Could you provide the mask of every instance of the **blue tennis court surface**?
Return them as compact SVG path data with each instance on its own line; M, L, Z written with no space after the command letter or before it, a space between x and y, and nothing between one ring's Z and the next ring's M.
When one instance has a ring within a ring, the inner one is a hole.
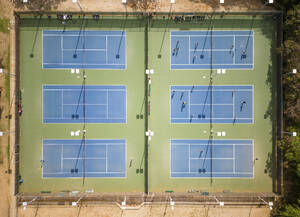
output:
M85 103L83 103L83 85L43 85L43 123L83 123L84 119L83 114L83 110L85 107L85 119L86 123L126 123L126 86L122 85L108 86L110 85L100 85L96 86L88 85L85 86Z
M185 178L189 177L204 178L208 178L212 176L216 178L253 178L253 140L212 140L212 147L208 140L171 140L171 177L176 178Z
M210 123L210 119L214 123L253 123L253 86L171 86L170 95L171 109L170 116L171 123Z
M78 68L101 69L126 69L126 31L65 31L43 30L43 68Z
M171 31L171 69L211 69L211 65L213 69L253 69L254 43L253 41L254 35L253 31L248 30L246 31ZM212 65L211 62L211 54L212 56Z
M95 177L126 177L126 139L119 139L117 140L86 140L85 149L82 144L82 140L43 140L43 178L66 178Z

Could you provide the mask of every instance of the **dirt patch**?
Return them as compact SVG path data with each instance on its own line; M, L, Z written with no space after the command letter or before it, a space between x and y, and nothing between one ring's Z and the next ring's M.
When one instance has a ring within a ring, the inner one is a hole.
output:
M268 208L246 207L233 208L229 207L227 208L223 208L196 206L175 207L173 211L170 207L160 206L155 206L143 207L138 210L120 210L117 206L99 207L65 207L66 206L59 207L28 207L25 211L21 206L18 211L19 217L29 217L33 216L38 217L71 217L75 216L80 217L143 217L183 217L181 216L190 217L202 217L206 216L213 217L266 217L270 216L270 211Z
M1 191L0 198L0 211L1 209L0 216L8 216L10 198L9 185L9 175L8 170L10 158L9 149L9 134L5 134L0 137L0 187ZM9 91L9 88L6 88L7 80L6 75L0 74L0 87L1 91L0 102L0 131L5 132L9 131L9 121L7 117L8 112L9 108L9 98L6 96L9 96L6 91ZM5 66L7 56L8 48L8 36L0 33L0 63L2 67ZM3 43L2 39L6 39L5 43Z
M80 11L82 10L88 12L94 11L97 12L108 12L115 11L113 12L136 11L144 11L167 12L170 10L170 0L127 0L127 6L123 5L121 0L79 0L78 3L73 3L72 0L29 0L29 2L25 4L20 0L12 0L14 3L15 9L20 11L27 10L42 10L75 11ZM226 10L227 11L238 11L261 10L268 10L273 9L263 4L261 0L253 0L249 1L241 0L225 0L225 4L219 4L219 0L176 0L175 4L172 5L172 11L175 12L207 12L215 10L220 11ZM12 6L12 3L8 4Z
M0 187L1 191L0 198L0 216L6 217L9 216L10 200L10 180L9 175L10 155L9 134L5 133L0 139ZM9 35L9 19L13 13L13 8L11 2L6 0L0 0L0 64L0 68L4 68L5 73L9 68L9 44L10 40ZM0 99L0 131L5 132L9 132L9 121L8 116L10 108L10 100L9 77L4 74L0 74L0 92L1 90Z

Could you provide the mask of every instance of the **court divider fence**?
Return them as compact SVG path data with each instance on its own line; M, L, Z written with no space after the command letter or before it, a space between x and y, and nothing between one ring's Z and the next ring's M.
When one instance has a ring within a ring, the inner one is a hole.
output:
M217 193L208 192L176 193L170 191L170 193L153 193L149 192L148 172L148 138L145 136L145 174L146 178L145 183L145 192L137 194L129 193L113 193L109 194L103 193L71 192L65 192L53 193L45 191L39 193L25 194L19 191L19 183L20 179L19 168L19 152L22 147L20 143L20 126L17 106L20 102L22 98L22 93L20 89L20 67L19 63L20 59L20 27L24 26L36 28L37 22L42 17L48 18L41 20L40 27L48 27L61 25L62 21L59 17L66 14L79 17L84 15L92 20L88 25L92 27L101 26L99 22L105 23L104 18L111 18L109 22L110 27L120 26L120 21L126 17L133 17L142 18L138 20L130 19L126 22L126 27L131 25L134 27L141 26L140 31L145 31L145 40L148 41L148 33L151 29L153 22L156 18L163 20L167 18L170 12L92 12L40 11L19 11L14 13L15 17L16 41L16 59L15 63L16 69L16 83L15 110L16 114L15 118L16 140L16 144L14 148L15 160L15 186L14 193L17 198L18 205L22 205L25 202L31 202L28 205L36 206L41 205L71 205L73 201L80 200L80 204L93 205L117 205L122 209L121 202L126 198L126 204L161 205L168 205L172 199L177 205L218 205L220 200L227 205L241 205L270 206L266 201L272 201L276 202L282 193L282 175L282 154L275 141L274 165L277 176L273 181L276 187L273 193L234 193L227 190ZM214 12L214 15L222 17L229 16L268 16L273 18L277 23L276 44L277 48L282 47L282 30L283 16L281 11L250 11L246 12ZM276 101L276 142L282 138L282 81L282 57L280 53L277 53L277 74ZM172 17L179 16L183 25L191 21L185 17L210 16L212 13L204 12L172 12ZM146 100L145 113L145 129L148 130L149 124L148 116L150 103L148 97L148 89L147 87L145 93ZM145 48L145 69L148 69L148 44L146 41ZM68 23L74 26L79 25L79 22L72 21ZM145 84L148 88L148 79L146 75ZM93 15L99 15L99 20L94 17ZM146 29L144 21L147 20Z

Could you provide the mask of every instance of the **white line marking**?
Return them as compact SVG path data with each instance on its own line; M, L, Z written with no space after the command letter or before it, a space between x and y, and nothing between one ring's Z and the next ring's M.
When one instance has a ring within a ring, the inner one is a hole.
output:
M225 144L227 143L222 144L224 143L214 143L214 146L232 146L232 144L231 143ZM244 145L248 146L252 146L252 143L235 143L236 146L244 146ZM207 146L207 140L206 142L205 140L206 143L190 143L190 145L205 146ZM189 143L185 142L180 143L176 142L175 144L170 144L173 146L175 146L180 145L178 146L186 145Z
M124 174L125 172L126 171L120 172L106 172L108 173L104 172L91 172L85 171L85 173L90 174ZM59 174L70 174L67 172L58 172L54 173L43 173L46 174L54 174L52 175ZM67 177L63 177L66 178L73 178L74 176L65 176ZM82 174L83 172L78 171L77 175L78 174ZM119 178L117 177L110 177L113 178ZM90 177L93 178L98 178L96 177ZM74 177L78 178L78 176L76 176ZM54 178L56 178L55 176Z
M233 174L232 172L215 172L207 171L206 173L207 175L212 173L213 174ZM172 172L170 173L177 174L187 174L196 173L200 175L202 174L198 172ZM251 174L253 173L245 172L236 172L235 174ZM185 178L183 177L177 177L180 178ZM222 177L217 177L220 178ZM232 178L231 176L230 178Z
M65 160L75 160L73 159L78 160L76 159L83 160L81 159L90 160L103 160L107 158L88 158L90 157L82 158L83 157L76 158L78 157L74 158L68 157L70 158L62 158Z
M232 144L233 148L233 160L232 158L233 162L233 172L235 175L235 144Z
M87 48L83 49L77 48L78 49L74 48L66 48L61 50L66 51L76 51L74 50L79 51L86 51L84 52L91 51L106 51L106 49L95 49Z
M101 63L103 64L91 63L84 63L86 64L77 62L75 63L62 63L64 64L58 63L44 63L44 65L94 65L101 66L99 65L104 66L113 65L120 66L124 66L127 64L120 64L122 63L118 64L109 64ZM248 65L250 64L246 64L244 65ZM183 65L185 65L184 63ZM225 65L224 63L223 65ZM240 63L239 65L241 65ZM104 67L103 69L105 69Z
M221 65L230 65L234 66L233 65L232 63L225 64L225 63L220 64L222 63L205 64L187 64L189 63L183 64L174 63L172 64L173 66L180 65L184 65L188 66L193 65L191 66L198 65L203 65L207 66L214 65L220 66ZM243 65L248 66L252 66L254 65L250 63L248 64L244 64L240 63L235 65L238 65L236 66ZM57 64L55 63L48 63L51 64ZM249 68L244 68L244 70L247 69ZM90 64L93 65L97 65L95 64ZM65 65L68 63L63 64ZM59 64L61 63L56 63ZM46 62L45 64L47 64Z
M235 91L232 91L233 97L233 105L232 103L233 107L233 119L235 119Z
M46 117L43 119L53 120L51 119L62 120L74 120L71 118L54 118ZM98 117L91 118L87 118L87 117L84 119L88 119L103 120L108 120L104 117L105 118L96 118ZM126 118L109 118L109 120L113 119L114 120L122 120ZM78 120L83 120L83 118L77 118L79 119L75 119ZM252 118L247 118L250 119Z
M211 160L209 159L218 160L231 160L235 158L209 158L203 157L205 158L201 157L203 158L189 158L192 160Z
M189 154L188 163L188 167L190 173L190 159L191 161L190 152L190 144L188 144L188 156Z
M188 91L188 101L189 99L188 106L188 118L191 118L191 114L190 109L191 111L190 101L191 103L190 91Z
M253 90L251 89L218 89L216 90L212 90L212 92L218 92L216 91L226 92L224 91L230 92L234 91L239 92L250 92ZM175 91L186 92L190 91L191 90L181 89L175 89ZM209 90L205 89L207 90L193 90L193 92L206 92ZM51 88L50 90L52 90ZM55 90L54 88L53 90Z
M212 49L212 51L214 51L219 52L217 51L224 52L228 52L232 50L230 49ZM211 49L195 49L197 50L193 49L190 49L190 51L194 51L198 52L205 51L211 51Z
M104 146L107 144L105 143L95 143L91 144L86 144L86 146ZM53 143L48 143L46 144L42 144L45 146L57 146L61 144ZM72 144L64 144L64 146L75 146L79 145L79 146L82 144L74 143ZM121 145L126 145L123 143L109 143L110 147L112 145L116 145L120 146Z
M234 47L232 53L233 51L233 63L235 66L235 62L236 52L235 54L236 47L235 43L236 39L235 41L235 35L233 38L234 42L233 43Z
M63 172L63 144L61 144L61 172Z
M234 104L189 104L192 105L206 105L211 106L209 105L218 106L231 106Z
M106 115L106 119L108 119L108 107L109 109L108 102L109 104L108 100L109 101L108 93L108 89L106 93L107 97L107 101L106 105L107 105Z
M194 119L205 119L203 120L207 119L211 119L209 118L176 118L172 117L172 119L187 119L185 120ZM250 120L253 118L236 118L236 120L242 120L240 119L245 120ZM218 119L225 119L228 120L226 119L231 120L234 118L212 118L213 120ZM59 119L57 118L51 118L54 119Z
M171 38L180 37L189 37L187 36L194 37L204 37L204 38L208 36L204 35L190 35L186 34L188 35L171 35ZM230 37L235 36L244 37L248 37L249 35L213 35L212 37ZM253 35L250 35L251 38L252 36L253 38Z
M61 118L63 119L64 108L63 107L64 103L63 102L63 91L65 90L61 89L61 94L62 100L61 101L62 105L62 109L61 113L62 111Z
M69 91L76 91L80 92L80 89L63 88L51 89L45 89L44 87L44 91L56 91L60 90ZM91 91L108 91L106 90L111 91L121 91L125 92L127 90L125 89L87 89L86 92Z
M107 173L108 164L107 166L108 162L108 145L106 144L105 143L106 147L106 159L105 157L106 161L106 171Z
M108 62L108 40L107 36L105 36L106 44L106 65Z
M190 35L188 38L188 46L189 46L188 51L188 55L189 61L188 62L190 65Z
M61 64L63 64L63 35L61 35Z
M62 104L65 105L72 105L70 106L74 105L77 106L78 105L82 105L95 106L99 105L102 106L107 106L107 104Z
M96 37L94 36L101 37L109 36L112 37L122 37L120 36L126 37L123 35L86 35L86 37ZM58 36L62 36L62 34L44 34L45 37L49 37L56 36L56 37ZM78 33L77 35L64 35L64 37L78 37ZM243 36L247 36L245 35L240 35Z

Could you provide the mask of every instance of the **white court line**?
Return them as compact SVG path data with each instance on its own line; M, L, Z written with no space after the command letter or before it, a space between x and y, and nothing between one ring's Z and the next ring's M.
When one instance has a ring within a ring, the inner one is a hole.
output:
M214 146L231 146L234 144L228 143L229 144L223 143L225 144L219 143L214 143ZM252 146L252 143L237 143L237 144L235 143L236 146ZM207 146L207 143L190 143L190 145L203 146ZM171 146L181 146L189 144L187 143L181 142L183 143L179 143L171 144Z
M69 157L63 158L65 160L78 160L76 159L81 160L83 159L88 160L103 160L107 158L95 158L89 157L91 158L87 157L83 158L84 157L80 157L76 158L78 157L73 158Z
M235 144L232 144L233 148L233 172L235 175Z
M214 101L212 87L213 89L213 86L209 87L211 88L210 92L211 96L211 104L212 102L211 106L211 110L210 117L211 115L210 119L214 120L213 116L214 112L214 108L213 110L214 106L213 107L214 102L213 104Z
M61 35L61 64L63 64L63 35Z
M126 172L127 171L121 172L91 172L85 171L85 174L119 174L117 173L121 174L125 174ZM70 174L67 172L56 172L52 173L43 173L46 174L50 174L48 175L52 174L54 175L57 174ZM65 178L72 177L70 178L75 177L73 176L65 176L67 177L63 177ZM78 171L77 175L78 174L82 174L83 172ZM93 178L99 178L97 177L90 177ZM114 178L120 178L118 177L111 177ZM77 178L79 176L75 176ZM47 176L46 178L48 178ZM55 176L54 178L56 178Z
M106 163L106 171L107 173L108 164L107 166L108 162L108 144L105 144L106 148L106 159L105 157Z
M107 144L105 143L95 143L91 144L86 144L86 146L104 146ZM46 144L42 144L45 146L57 146L61 144L53 143L48 143ZM107 143L111 146L114 145L119 145L117 146L124 145L126 144L124 143ZM79 146L82 144L78 143L80 144L76 143L72 143L74 144L64 144L64 146L75 146L79 145Z
M215 174L233 174L232 172L215 172L207 171L206 174L212 174L210 173ZM194 174L194 173L202 175L200 174L202 173L196 172L172 172L170 173L177 174ZM252 173L248 172L237 172L235 174L251 174L252 176ZM185 178L183 177L175 177L178 178ZM217 177L220 178L222 177ZM228 177L231 178L233 177Z
M245 35L214 35L211 37L231 37L235 36L244 37L252 37L255 35L249 35L251 36ZM208 37L205 35L171 35L171 38L174 37L172 38L177 37L189 37L187 36L194 37Z
M91 63L84 63L86 64L77 62L75 63L62 63L64 64L60 63L42 63L45 65L98 65L96 66L101 65L105 66L110 65L123 66L123 65L125 66L126 64L121 64L123 63L117 64L109 64L101 63L103 64ZM244 65L248 65L250 64L246 64ZM185 65L187 64L182 64ZM241 65L240 63L239 65Z
M112 120L110 119L115 120L122 120L126 118L110 118L108 119L104 117L105 118L96 118L98 117L91 118L87 118L87 117L84 119L89 119L102 120L100 119L107 120ZM74 118L56 118L44 117L44 119L53 120L53 119L58 120L74 120L72 119ZM77 118L79 119L74 119L75 120L83 120L83 118ZM250 119L252 118L247 118Z
M215 52L221 51L219 52L223 51L221 52L225 51L228 52L232 50L230 49L211 49L213 50L209 49L195 49L197 50L193 49L190 49L190 51L194 51L198 52L205 51L217 51Z
M235 119L235 91L232 91L233 97L232 96L233 100L233 119Z
M235 41L235 36L233 37L234 43L233 41L234 46L233 51L232 51L234 55L233 58L233 63L235 66L235 59L236 55L235 50L236 46L235 43L236 39ZM252 64L254 64L253 62ZM254 59L253 60L254 62Z
M235 158L205 158L201 157L203 158L189 158L192 160L212 160L210 159L215 160L232 160Z
M61 99L62 107L61 113L62 111L61 117L63 120L63 113L64 111L63 104L64 106L63 101L63 89L61 89L61 93L62 101Z
M108 40L107 36L105 37L106 43L106 65L108 62Z
M101 48L97 49L87 48L83 49L77 48L78 49L74 48L66 48L61 50L66 51L106 51L106 49L99 49Z
M190 63L190 35L188 38L188 46L189 46L188 50L189 48L188 53L189 62L188 60L189 65Z
M188 156L189 154L188 167L190 173L190 162L191 158L190 155L191 157L190 152L190 144L188 144Z
M61 144L61 172L63 172L63 144Z
M108 94L108 89L106 93L107 99L107 104L106 102L107 107L106 114L106 119L110 119L108 117L108 107L109 109L108 102L109 99Z
M87 35L84 37L96 37L94 36L99 37L103 37L107 36L112 37L126 37L126 35ZM44 34L45 37L49 37L56 36L56 37L58 36L62 36L62 34ZM80 35L73 35L69 34L71 35L64 35L64 37L77 37ZM82 37L84 36L79 36ZM243 36L242 34L241 36Z
M234 104L189 104L192 105L206 105L211 106L209 105L216 106L231 106Z
M188 101L189 99L188 105L189 103L188 108L188 118L192 118L191 117L190 115L192 114L190 114L191 112L191 103L190 105L191 99L190 92L188 92Z
M78 105L82 105L95 106L100 105L105 106L108 104L62 104L64 105L68 105L66 106L71 105L72 106L73 105L77 106Z
M89 91L112 91L112 92L117 91L118 93L118 91L122 92L120 91L126 92L126 89L110 89L107 88L103 89L87 89L86 92ZM59 88L55 89L44 89L44 91L58 91L62 90L67 91L76 91L80 92L81 91L80 89L76 89L68 88L69 89L63 88Z
M214 119L212 120L219 119L231 120L234 118L171 118L174 119L187 119L185 120L194 119L203 119L201 120L205 119L203 120L208 119ZM236 118L236 120L250 120L253 118ZM59 119L57 118L51 118L54 119Z
M223 65L234 65L231 63L227 63L229 64L222 63L221 65L221 63L205 64L190 64L186 63L184 64L172 63L174 64L170 64L175 66L178 65L183 65L190 66L190 65L194 66L197 65L195 66L200 65L209 65L207 66L214 65L218 65L216 66ZM253 66L253 63L246 64L238 63L240 64L235 64L238 65ZM89 64L92 65L98 65L96 64ZM48 63L51 64L56 64L54 63ZM245 70L248 68L243 69ZM56 63L59 64L61 63ZM65 65L67 64L66 62ZM187 68L186 70L188 70Z
M212 92L218 92L218 91L224 92L228 91L227 92L237 91L235 92L250 92L254 89L236 89L238 90L234 89L218 89L216 90L212 90ZM182 89L176 89L175 92L177 91L186 92L190 92L190 90ZM206 90L193 90L193 92L208 92L207 88ZM207 87L209 86L204 86ZM175 90L170 90L173 91ZM215 87L214 85L213 87ZM55 90L54 88L53 90Z

